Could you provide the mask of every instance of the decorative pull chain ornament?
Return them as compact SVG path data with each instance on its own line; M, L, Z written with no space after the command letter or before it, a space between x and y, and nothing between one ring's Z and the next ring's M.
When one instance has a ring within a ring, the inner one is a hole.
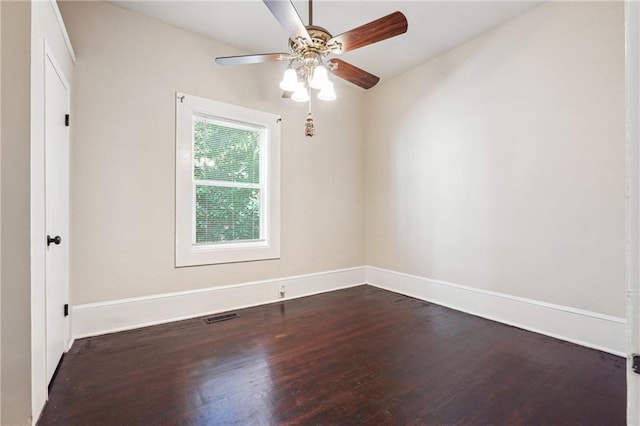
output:
M305 136L309 137L313 137L314 135L314 126L313 117L311 112L309 112L307 116L305 127Z

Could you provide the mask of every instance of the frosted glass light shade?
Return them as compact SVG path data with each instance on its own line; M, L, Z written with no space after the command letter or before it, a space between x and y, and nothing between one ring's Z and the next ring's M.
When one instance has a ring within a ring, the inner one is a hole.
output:
M298 83L297 72L292 68L287 68L285 72L282 80L279 85L280 88L285 91L295 91L297 87Z
M305 102L309 101L309 96L308 91L304 83L299 82L291 98L293 100L297 102Z
M329 82L328 75L326 68L321 65L317 65L314 70L311 82L309 84L311 88L317 89L321 89Z
M334 90L334 86L332 82L331 81L327 81L327 83L323 86L322 90L318 93L318 97L320 100L327 101L331 101L336 99L336 94Z

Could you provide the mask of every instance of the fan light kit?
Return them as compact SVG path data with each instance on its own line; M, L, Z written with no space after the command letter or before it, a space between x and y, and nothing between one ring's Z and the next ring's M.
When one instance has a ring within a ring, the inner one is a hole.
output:
M305 26L299 16L291 0L262 0L289 36L289 53L276 53L223 57L216 58L216 62L221 65L238 65L277 61L289 61L289 65L285 71L279 87L284 91L282 96L298 102L309 102L309 111L305 125L305 135L312 137L314 133L313 117L311 113L311 99L312 89L318 90L317 98L324 101L331 101L337 99L334 86L329 77L330 73L364 89L370 89L378 83L378 77L337 58L327 59L330 54L337 55L405 33L408 27L406 17L400 12L395 12L334 37L324 28L313 25L313 0L309 0L309 25Z

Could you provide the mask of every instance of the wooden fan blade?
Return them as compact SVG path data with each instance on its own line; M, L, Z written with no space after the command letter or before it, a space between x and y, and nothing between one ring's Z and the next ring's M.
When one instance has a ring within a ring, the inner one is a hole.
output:
M379 82L380 78L357 67L339 59L335 58L329 61L329 68L332 73L337 76L356 85L365 89L369 89L375 86Z
M336 36L329 40L327 44L332 47L332 53L341 53L349 51L375 43L404 33L408 30L408 23L406 18L401 12L397 11L393 13Z
M262 0L276 19L289 35L290 39L294 40L301 38L311 43L311 39L304 25L293 4L290 0Z
M242 65L285 60L289 60L290 58L289 54L283 53L271 53L267 54L263 54L245 55L237 56L221 57L217 57L215 60L217 64L225 66L232 65Z

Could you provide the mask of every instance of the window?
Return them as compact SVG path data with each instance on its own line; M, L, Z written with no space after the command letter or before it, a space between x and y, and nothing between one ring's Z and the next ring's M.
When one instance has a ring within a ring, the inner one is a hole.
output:
M279 258L279 116L272 114L178 93L176 105L176 266L188 266Z

